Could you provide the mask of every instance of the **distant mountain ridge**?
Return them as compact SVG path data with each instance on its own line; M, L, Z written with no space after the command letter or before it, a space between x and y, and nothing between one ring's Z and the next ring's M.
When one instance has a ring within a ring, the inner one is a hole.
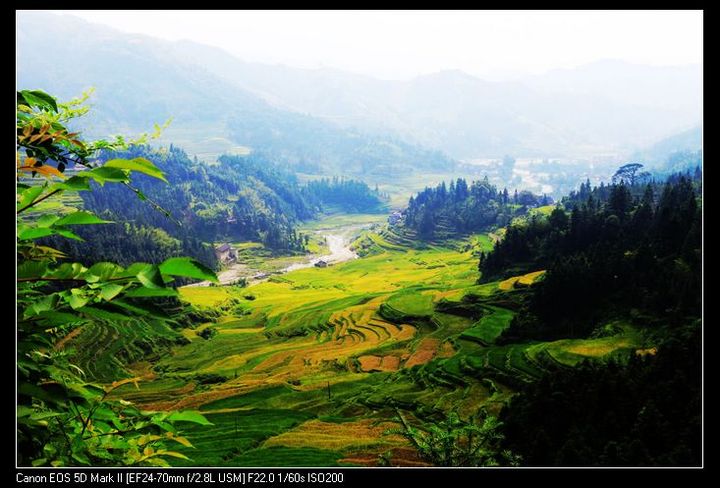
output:
M701 124L702 66L651 67L606 60L570 70L557 70L521 81L488 82L457 70L444 71L405 81L386 81L333 69L305 69L243 61L221 49L187 41L171 42L113 31L70 17L23 13L18 24L19 79L58 89L61 95L77 94L83 82L98 86L98 107L112 127L151 121L173 114L176 120L167 137L175 137L192 152L209 151L206 146L237 150L270 139L297 160L319 158L343 159L335 167L355 167L372 146L390 144L395 154L390 166L436 168L452 164L449 158L420 148L433 148L458 159L495 158L508 154L518 157L582 157L599 152L630 153L657 140ZM256 123L261 130L249 133L231 129L227 115L237 107L248 124ZM306 136L316 132L320 126L334 143L308 151ZM286 122L282 131L273 120L291 119L301 134L294 134ZM196 151L187 141L193 138L205 140ZM106 80L108 73L118 80ZM369 144L355 144L360 138Z
M409 140L436 147L457 158L498 157L508 152L528 156L557 156L560 151L586 153L595 149L638 147L700 123L702 96L701 66L659 67L635 65L619 61L602 61L571 70L557 70L520 81L496 82L485 81L458 70L449 70L418 77L409 81L385 81L328 68L305 69L245 62L220 49L183 40L180 44L188 57L206 66L227 81L256 94L275 106L310 114L343 125L396 132Z
M60 17L41 13L23 13L18 24L18 87L39 88L66 100L93 86L97 89L91 101L94 108L81 127L89 137L103 137L113 133L134 133L147 130L171 117L174 121L164 134L162 142L175 142L189 151L211 161L223 153L245 153L249 148L291 164L303 164L306 169L328 174L395 173L423 169L446 169L454 167L454 161L440 152L404 142L395 137L368 133L341 127L314 117L273 107L260 97L217 76L207 69L189 61L176 44L140 35L125 34L96 26L71 16Z
M673 172L682 172L688 170L693 170L698 166L702 166L702 128L698 126L663 139L633 154L632 160L645 164L648 168L659 174L669 174Z

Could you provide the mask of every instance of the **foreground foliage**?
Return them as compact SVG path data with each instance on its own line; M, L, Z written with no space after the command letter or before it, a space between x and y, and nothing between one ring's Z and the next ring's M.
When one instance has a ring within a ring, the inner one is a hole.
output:
M461 420L457 414L453 412L437 423L427 423L419 427L411 426L398 409L397 420L402 424L402 429L394 429L387 432L400 435L408 440L417 450L421 458L436 466L452 467L465 466L492 466L505 465L516 466L520 459L508 450L500 450L500 443L505 439L500 429L503 425L493 416L485 415L477 422Z
M68 262L65 254L51 247L39 244L37 240L50 236L79 240L75 226L108 223L93 213L75 209L61 215L48 210L48 204L68 194L90 191L92 184L123 184L142 199L147 198L129 182L132 173L139 173L161 180L166 180L161 170L145 158L112 159L99 166L94 160L99 150L121 149L127 145L125 140L84 142L77 133L70 133L66 126L67 121L85 113L81 100L62 105L42 91L20 91L17 96L17 380L18 464L23 465L166 465L169 457L186 457L171 446L191 446L189 440L179 434L177 422L209 423L203 416L193 412L159 412L145 411L124 400L112 399L114 390L128 383L138 384L141 378L129 378L106 385L90 381L83 370L73 363L63 343L85 325L102 321L168 320L161 310L146 304L161 297L173 297L178 293L169 285L177 277L216 280L214 273L198 261L181 257L170 258L158 265L137 263L124 267L108 262L100 262L87 266L77 262Z

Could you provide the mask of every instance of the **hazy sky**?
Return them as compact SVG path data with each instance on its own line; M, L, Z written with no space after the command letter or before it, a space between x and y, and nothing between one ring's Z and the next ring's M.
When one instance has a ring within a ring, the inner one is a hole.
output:
M702 11L413 11L77 11L61 11L128 32L140 33L171 40L187 39L224 48L244 60L304 67L334 67L387 79L405 79L418 75L446 69L459 69L474 75L491 79L577 66L601 59L620 59L635 63L657 65L676 65L702 62Z

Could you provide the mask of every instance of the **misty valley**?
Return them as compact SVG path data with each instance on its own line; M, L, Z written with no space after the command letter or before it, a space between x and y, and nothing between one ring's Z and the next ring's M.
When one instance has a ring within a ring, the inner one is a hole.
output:
M47 13L25 12L18 23L17 151L17 457L19 466L429 467L434 466L699 466L702 458L702 345L703 195L701 94L694 91L701 68L644 66L608 61L513 82L488 82L459 71L444 71L403 81L381 80L333 69L310 69L246 62L218 48L189 41L172 42ZM598 79L627 80L627 92Z

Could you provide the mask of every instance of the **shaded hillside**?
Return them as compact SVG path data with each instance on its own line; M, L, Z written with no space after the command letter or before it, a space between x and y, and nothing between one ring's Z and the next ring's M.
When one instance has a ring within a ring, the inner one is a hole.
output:
M154 210L146 201L138 199L134 191L124 186L104 186L82 195L85 208L98 213L115 223L79 230L80 235L87 238L87 242L52 239L53 244L83 260L112 260L122 264L136 260L158 262L170 256L190 255L212 266L216 265L214 253L208 244L224 240L261 242L272 251L299 251L304 249L304 239L295 230L298 223L314 218L327 207L350 212L377 210L381 202L378 194L364 183L353 180L320 180L301 187L294 175L271 162L266 156L255 154L247 156L221 156L215 165L190 159L184 151L176 146L158 150L147 147L136 146L120 154L104 154L102 160L118 157L144 157L154 162L164 171L169 184L141 175L134 178L131 184L148 199L163 208Z

